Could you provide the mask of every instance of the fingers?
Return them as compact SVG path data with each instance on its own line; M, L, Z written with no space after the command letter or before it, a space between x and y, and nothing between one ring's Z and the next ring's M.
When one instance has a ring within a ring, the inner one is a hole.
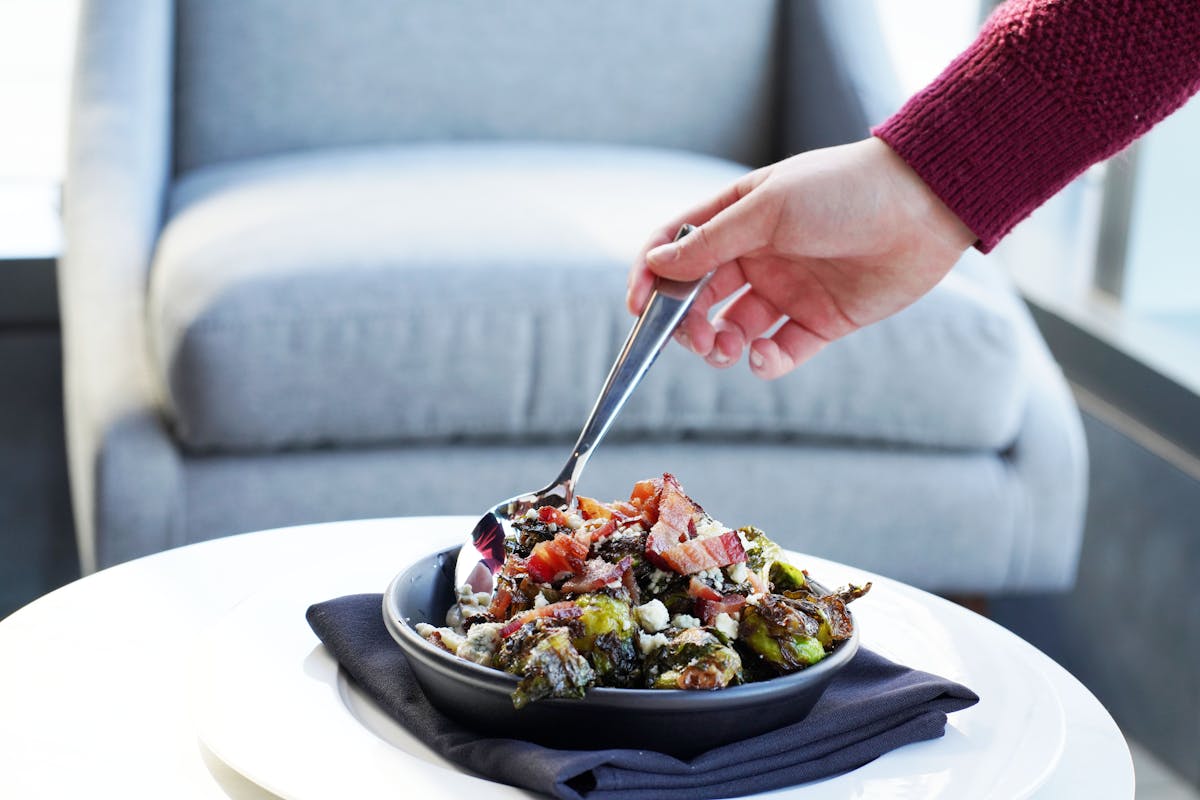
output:
M632 266L628 280L626 303L631 313L640 314L649 298L657 275L682 280L693 280L711 272L712 276L675 332L675 337L681 344L709 360L715 366L728 366L736 361L744 347L745 337L724 323L718 328L708 321L708 313L713 306L745 286L745 277L736 260L739 256L765 246L773 220L767 220L746 198L768 173L765 169L752 172L718 195L656 231ZM700 226L677 243L672 241L680 225L686 222ZM724 344L719 348L714 348L719 339Z
M675 339L702 357L708 357L712 351L717 332L708 318L709 312L713 306L740 289L746 282L740 267L735 262L719 266L697 296L688 314L677 329Z
M710 210L729 199L723 194L705 206L700 207L657 231L643 248L631 267L627 282L626 304L631 313L640 314L652 290L657 270L649 267L646 260L648 252L652 252L665 244L670 244L681 226L688 220L708 220L714 212ZM710 270L706 270L695 277L700 277ZM697 232L693 232L688 238L695 236Z
M745 278L737 263L728 263L718 268L697 296L688 314L677 328L674 337L679 343L701 356L707 357L712 349L716 331L708 319L708 314L712 307L744 286ZM627 305L631 312L640 314L651 294L656 276L646 270L635 277L627 296Z
M626 302L627 308L633 314L637 315L641 313L651 293L656 276L643 266L639 267L635 266L629 275Z
M647 268L637 275L631 285L628 300L631 310L636 308L639 314L649 295L652 279L647 277L651 271L669 278L693 280L713 271L713 275L677 332L676 339L717 367L730 366L738 360L747 338L728 322L717 326L707 320L707 312L714 305L744 287L745 279L737 258L762 246L767 241L762 226L753 213L744 211L748 204L743 202L728 207L688 236L678 241L660 245L646 254ZM663 253L668 260L665 266L656 260Z
M713 349L707 358L710 364L720 367L729 366L737 361L746 345L758 338L773 327L785 316L770 302L753 290L749 290L732 301L715 316L713 325L717 332Z
M758 180L757 172L750 174L707 201L690 209L654 232L649 240L642 248L631 267L628 279L627 304L632 313L639 314L650 291L649 287L653 280L653 274L647 268L646 256L648 252L672 241L683 224L702 225L743 197Z
M745 333L735 325L718 318L712 322L714 337L712 346L705 358L710 367L725 368L733 365L739 360L746 341Z
M713 346L715 331L705 315L692 309L676 329L673 335L676 341L684 347L702 356L707 356Z
M829 342L793 320L788 320L769 338L760 338L751 343L749 360L751 371L757 376L766 380L772 380L786 374L814 356Z
M774 222L773 215L764 213L752 199L747 197L726 207L690 234L679 241L660 244L645 254L645 263L650 270L659 275L678 280L694 280L725 263L731 262L766 245Z
M673 224L675 232L684 223L668 223L667 227L659 229L643 247L631 266L627 281L627 293L626 302L629 311L634 314L640 314L651 291L656 276L646 265L645 256L647 252L664 243L672 240L673 234L667 232Z

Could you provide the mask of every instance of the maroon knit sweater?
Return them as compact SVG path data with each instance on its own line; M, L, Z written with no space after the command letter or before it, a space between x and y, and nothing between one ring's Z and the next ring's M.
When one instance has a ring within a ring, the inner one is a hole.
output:
M1200 0L1009 0L990 17L976 41L937 78L873 133L891 146L979 238L978 247L987 253L1012 227L1089 166L1121 150L1200 90Z

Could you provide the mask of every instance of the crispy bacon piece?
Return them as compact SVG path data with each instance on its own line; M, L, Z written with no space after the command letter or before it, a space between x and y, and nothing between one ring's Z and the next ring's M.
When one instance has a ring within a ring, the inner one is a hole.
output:
M495 587L488 610L488 614L491 619L497 621L505 619L508 611L513 601L513 597L512 593L503 583L499 583Z
M598 518L611 519L613 515L613 509L607 505L589 497L583 496L577 496L577 502L580 513L584 520Z
M609 516L602 525L595 529L590 531L590 541L593 545L616 532L617 528L616 520Z
M646 544L646 553L651 562L663 569L671 565L662 558L662 554L682 543L691 539L694 535L694 526L693 515L699 508L683 491L677 480L670 473L664 473L660 486L660 492L657 510L659 515L650 530Z
M662 485L662 480L658 478L651 478L642 480L636 482L631 490L630 501L633 504L640 507L653 499L657 498L661 491Z
M659 522L652 527L646 539L645 548L645 556L654 566L664 570L670 567L661 557L662 553L678 545L685 538L676 531L663 523Z
M432 644L439 649L447 652L454 653L455 651L450 648L445 642L440 631L438 630L434 630L426 637L426 641Z
M523 625L536 619L541 618L560 620L567 620L580 617L582 613L582 609L572 601L561 601L523 612L507 622L500 630L500 637L507 637L516 631Z
M640 605L640 591L634 571L631 569L625 572L622 577L622 581L627 591L631 605Z
M659 503L662 490L662 479L647 479L635 483L630 498L630 504L636 509L647 527L651 527L657 522L659 511Z
M588 544L567 533L558 533L552 540L540 542L533 547L526 565L529 576L538 582L547 583L575 574L581 569L589 548Z
M697 599L695 606L695 616L699 617L705 626L710 626L715 624L716 617L722 612L732 615L740 610L746 604L746 598L742 595L733 593L726 595L718 595L718 599Z
M684 492L681 486L675 477L669 473L664 473L662 480L662 486L658 506L658 517L657 522L665 522L675 529L690 534L694 532L693 514L700 509Z
M613 515L613 519L620 525L625 525L633 521L644 522L641 510L631 502L623 501L615 501L609 505Z
M631 568L632 560L630 556L626 556L619 562L614 564L601 558L590 559L585 564L583 573L568 579L561 587L563 592L578 593L594 592L612 583L620 583L625 575Z
M523 586L528 581L526 560L510 554L501 567L487 612L492 621L504 621L510 614L522 611L531 601Z
M697 600L718 600L723 596L716 589L704 583L696 577L693 576L690 580L688 585L687 594L691 597Z
M715 567L722 567L747 560L746 554L736 531L728 531L718 536L683 541L657 553L657 559L679 574L686 575ZM649 552L650 543L648 539L647 547Z
M538 509L538 516L541 521L550 524L554 524L564 528L568 526L568 522L564 513L556 507L550 506L543 506Z
M510 553L502 565L500 574L518 580L523 576L527 574L527 565L526 560Z

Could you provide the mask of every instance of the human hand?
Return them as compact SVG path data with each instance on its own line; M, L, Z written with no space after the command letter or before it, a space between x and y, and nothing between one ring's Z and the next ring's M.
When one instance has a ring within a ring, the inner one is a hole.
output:
M677 339L717 368L733 365L748 345L751 371L765 380L782 376L817 353L825 344L903 309L931 289L977 238L883 141L873 138L847 145L807 152L749 173L723 193L662 227L641 251L630 272L627 305L635 315L646 305L656 275L690 281L716 270L675 334ZM699 226L676 244L670 240L684 221ZM708 320L710 307L733 295L734 299Z

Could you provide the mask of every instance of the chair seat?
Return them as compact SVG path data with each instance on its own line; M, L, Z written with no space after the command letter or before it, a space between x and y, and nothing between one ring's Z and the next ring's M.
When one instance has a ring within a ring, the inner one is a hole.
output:
M439 441L571 438L576 434L632 320L624 308L625 272L651 227L713 194L746 171L737 163L681 152L616 146L468 143L374 147L309 152L209 166L180 177L170 192L168 218L152 266L148 325L167 417L184 446L195 451L238 451ZM1012 294L990 286L1000 280L986 263L964 262L934 291L901 314L832 345L801 370L770 384L751 377L744 364L722 373L671 345L623 412L613 435L641 439L662 437L815 438L969 450L1001 450L1016 436L1028 388L1022 369L1030 324Z

